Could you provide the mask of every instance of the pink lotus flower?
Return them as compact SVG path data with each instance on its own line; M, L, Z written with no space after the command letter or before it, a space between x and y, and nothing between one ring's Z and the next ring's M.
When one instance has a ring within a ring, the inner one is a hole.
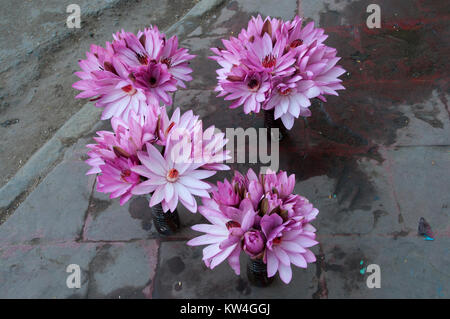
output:
M244 105L244 113L259 112L261 108L268 110L274 109L276 119L280 118L286 128L291 129L294 123L294 119L300 116L310 116L311 112L308 108L311 104L310 100L316 97L325 100L325 95L337 95L336 90L344 89L338 77L346 71L335 64L340 60L336 56L336 50L323 44L327 37L322 29L314 27L314 22L302 27L302 18L296 17L291 21L284 21L268 17L264 20L259 16L250 20L247 29L243 29L238 36L222 41L225 48L211 48L215 55L210 58L216 61L221 67L217 72L218 84L215 91L219 92L219 96L226 96L224 100L236 100L229 107L234 108Z
M262 37L255 37L253 42L250 41L247 45L246 57L244 57L243 61L250 69L269 74L274 77L279 76L284 76L292 74L295 70L294 65L295 60L294 55L294 51L289 51L285 54L286 41L286 37L280 36L282 37L276 39L275 45L273 45L270 32L270 30L263 33Z
M111 193L109 198L115 198L120 197L120 205L124 205L132 196L131 190L139 183L140 179L138 174L132 172L132 168L137 164L131 159L127 159L120 157L113 160L106 160L104 164L99 166L102 174L97 177L97 191L105 193Z
M186 87L183 81L191 81L192 79L189 73L192 73L192 69L188 67L188 61L194 58L196 56L188 54L188 50L185 48L178 48L178 40L177 36L173 36L165 42L165 44L163 48L160 52L159 58L160 62L167 65L168 70L177 81L177 85L183 88L187 88Z
M149 179L133 188L132 193L138 195L152 193L150 204L151 207L162 202L162 206L165 212L170 209L171 213L175 210L179 200L188 210L195 213L197 210L197 204L193 195L210 198L208 192L210 185L201 180L216 174L216 171L198 170L199 164L174 161L172 157L171 148L166 148L164 158L154 146L150 144L146 144L146 151L138 152L138 158L142 164L132 168L132 171Z
M138 115L146 115L150 107L161 103L172 104L172 99L169 94L176 90L176 86L186 87L183 81L193 80L189 74L193 71L188 66L188 61L195 57L183 48L178 48L178 41L175 36L166 41L165 36L155 26L141 31L136 35L132 33L122 31L113 35L114 41L106 44L106 49L93 45L91 47L91 51L86 53L87 59L79 62L82 71L75 73L81 80L73 84L74 88L83 91L75 98L92 98L96 106L104 108L102 119L108 119L112 117L120 117L126 120L132 110Z
M113 132L103 131L97 132L98 137L93 137L97 144L88 144L87 147L91 150L87 153L90 158L85 162L92 167L86 174L94 174L101 173L100 166L104 164L106 160L113 160L118 157L129 159L137 160L137 151L142 150L143 146L148 142L155 143L161 143L159 138L160 133L157 129L158 116L165 113L165 108L154 108L149 111L148 116L139 116L134 113L129 114L128 121L124 121L120 118L113 118L111 121Z
M315 86L313 81L300 81L301 77L298 76L290 78L288 83L279 83L273 91L272 97L269 99L265 109L274 109L274 118L277 119L281 118L284 125L287 129L291 129L294 123L294 119L300 116L307 117L312 114L308 108L311 104L310 99L319 96L321 92L319 87ZM299 84L295 82L302 82Z
M135 70L140 68L142 66L146 66L156 61L163 47L163 35L155 28L148 29L145 29L144 32L139 31L137 36L130 32L121 31L112 36L115 40L112 45L119 59L131 69Z
M147 100L152 104L157 104L158 106L160 100L164 102L165 104L170 105L172 104L172 99L168 92L176 91L176 79L172 77L167 68L166 64L155 64L151 63L145 67L141 67L134 75L136 79L136 85L141 88L146 92Z
M310 80L314 81L314 85L320 90L320 98L325 101L324 95L339 95L335 90L345 89L340 83L343 81L337 78L346 71L341 67L335 64L341 59L336 56L336 49L328 47L322 44L323 45L313 45L309 48L305 52L298 56L298 72L302 77L306 81Z
M126 119L132 110L139 115L146 114L151 106L148 105L143 91L137 87L133 81L129 77L130 73L120 61L116 57L111 57L110 62L104 62L105 67L107 65L107 70L101 70L91 71L93 78L89 79L83 79L73 84L73 88L85 91L76 97L91 97L98 96L95 100L95 106L104 108L102 115L102 120L109 119L114 116Z
M241 72L241 76L233 75L238 78L233 78L232 76L228 77L228 81L222 84L223 89L231 94L224 98L226 100L239 99L231 105L230 108L235 108L243 104L244 106L244 112L247 114L251 112L259 113L261 107L261 103L265 100L265 93L269 90L270 86L267 75L254 72L249 73Z
M217 189L216 191L212 191L212 196L219 205L222 204L228 206L237 206L241 201L240 195L236 193L233 184L229 183L228 180L224 180L223 184L222 182L217 182Z
M267 266L268 276L272 278L278 271L283 282L289 283L292 277L291 264L305 269L308 263L315 262L315 257L309 248L317 244L315 237L316 229L309 223L316 218L318 211L306 198L292 193L295 185L295 175L288 176L285 172L274 173L269 171L265 174L257 175L250 169L245 176L237 172L231 182L218 183L217 191L213 191L212 199L203 199L203 205L198 209L212 225L194 225L192 229L207 233L189 241L188 245L194 246L201 245L209 245L203 251L203 259L206 265L212 269L227 258L237 275L239 272L239 256L242 250L253 259L261 259Z
M213 269L222 262L227 259L230 265L238 276L240 273L240 268L239 257L242 250L240 243L246 231L253 225L256 212L253 209L251 203L247 200L242 201L239 208L235 212L234 216L227 216L221 213L219 207L214 201L207 199L203 199L203 206L199 207L199 212L212 224L200 224L192 226L192 229L206 234L188 241L187 245L191 246L208 245L203 251L203 259L207 267Z
M324 34L324 30L320 28L314 28L314 21L310 22L304 27L302 27L302 19L297 16L291 21L287 21L285 24L286 28L288 31L288 41L289 49L294 49L301 46L305 47L309 47L313 43L317 44L321 44L326 40L328 36Z
M291 263L298 267L307 268L307 263L311 263L317 261L314 255L308 248L319 243L313 239L315 238L314 231L316 230L308 224L302 226L297 222L290 220L283 222L283 218L277 214L272 214L263 216L260 222L262 230L267 239L266 247L266 253L264 257L264 261L267 265L267 269L268 277L272 277L278 271L283 282L290 283L292 276ZM313 236L310 235L312 232Z
M131 66L131 68L138 69L142 66L147 66L152 63L165 64L170 74L176 79L177 85L185 88L184 81L191 81L192 77L189 74L193 71L188 66L188 61L196 56L188 54L188 49L178 47L178 37L174 36L166 40L165 35L159 32L158 28L154 26L138 32L137 36L132 33L121 32L115 35L116 40L114 47L120 57L124 60L126 64Z
M168 131L166 138L168 144L182 142L182 149L186 151L190 159L194 163L202 163L201 168L209 170L227 170L230 168L222 162L230 158L229 151L223 149L228 140L224 138L225 133L215 133L215 127L211 126L203 131L203 122L189 110L180 116L180 111L178 107L174 112L170 121L167 116L162 118L161 125L163 131Z
M82 70L74 73L81 79L84 80L91 80L96 79L94 71L110 71L111 67L111 62L114 52L110 43L106 41L106 49L96 45L92 44L90 48L90 51L86 52L87 60L79 60L79 65ZM87 90L76 96L82 98L95 96L97 94L94 92L90 92Z

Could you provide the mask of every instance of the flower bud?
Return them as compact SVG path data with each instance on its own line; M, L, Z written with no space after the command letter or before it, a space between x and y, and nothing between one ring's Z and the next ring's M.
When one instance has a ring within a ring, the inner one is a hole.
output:
M246 253L251 257L255 257L261 253L262 253L265 247L265 241L263 236L261 232L256 230L250 230L252 231L248 231L244 234L243 243L243 248Z

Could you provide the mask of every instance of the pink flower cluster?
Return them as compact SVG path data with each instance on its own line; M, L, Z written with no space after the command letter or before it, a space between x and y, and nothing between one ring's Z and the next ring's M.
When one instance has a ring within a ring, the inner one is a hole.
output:
M215 174L217 170L225 170L230 168L221 162L229 158L228 153L222 149L227 141L222 133L215 133L213 125L204 131L202 121L189 110L181 115L178 107L169 120L165 107L151 107L146 115L138 115L132 111L126 121L118 117L113 117L111 121L113 132L105 131L99 131L94 139L98 143L87 145L90 150L88 154L89 158L86 162L92 167L87 174L97 174L97 188L99 192L110 193L110 198L120 197L120 205L124 204L134 195L151 194L150 207L161 203L164 211L174 211L179 201L192 212L197 212L197 204L194 196L209 198L210 185L202 180ZM156 147L163 148L162 152Z
M238 36L222 41L225 48L214 48L210 49L217 55L210 58L218 62L222 68L217 71L218 84L216 88L220 96L226 96L224 100L236 100L229 108L235 108L242 105L246 114L252 112L259 113L261 108L268 110L274 110L274 119L280 118L287 129L291 129L295 118L302 116L306 117L311 115L309 108L311 99L317 97L326 102L324 95L338 95L336 91L344 88L338 77L346 71L341 67L336 65L340 58L336 56L337 50L322 44L327 37L323 29L315 28L313 21L302 28L302 18L296 17L290 22L268 17L264 20L259 15L250 20L247 29L243 29Z
M307 199L299 195L293 194L295 183L295 175L287 176L286 172L281 171L277 174L270 172L258 176L250 169L245 177L237 172L231 182L226 180L222 183L218 181L217 190L212 192L212 198L203 198L203 206L199 207L199 212L212 224L199 224L191 228L205 234L190 240L188 246L209 245L203 249L203 260L211 270L226 259L236 274L240 275L240 267L239 258L242 250L252 258L261 258L267 266L268 277L273 277L278 270L282 282L289 283L292 277L291 264L299 267L306 268L308 263L315 262L316 258L309 248L319 243L315 240L315 228L309 223L316 218L318 211Z
M185 87L184 82L192 80L190 75L192 71L188 66L188 61L195 56L189 54L187 49L178 47L178 40L176 36L166 39L165 35L159 32L158 27L150 27L135 34L123 31L113 34L114 42L106 42L106 48L92 44L89 52L86 53L87 59L78 61L82 71L75 73L81 80L73 84L74 88L82 91L76 98L91 98L97 107L104 108L102 115L102 120L114 117L120 117L126 120L132 111L139 115L146 115L149 111L149 105L172 104L170 93L176 90L178 86Z

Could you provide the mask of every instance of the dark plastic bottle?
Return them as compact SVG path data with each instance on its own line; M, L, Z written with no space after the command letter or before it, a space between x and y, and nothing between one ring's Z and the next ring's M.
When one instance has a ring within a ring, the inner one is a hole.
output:
M267 275L267 265L263 262L262 258L257 258L259 259L250 259L247 265L247 276L250 283L256 286L261 287L265 287L270 285L274 280L274 276L269 278Z
M179 216L177 210L173 212L167 211L169 212L164 213L161 203L160 203L150 208L152 209L152 217L154 225L159 234L166 235L171 235L177 232L180 228L180 221Z
M278 139L281 141L287 133L285 128L281 120L281 119L274 120L274 109L270 109L272 110L264 110L264 125L268 130L268 132L272 139L272 134L271 129L274 128L278 128L279 130L279 134Z

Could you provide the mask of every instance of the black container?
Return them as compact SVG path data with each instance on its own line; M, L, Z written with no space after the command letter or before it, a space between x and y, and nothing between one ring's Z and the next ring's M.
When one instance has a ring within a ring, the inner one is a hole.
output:
M267 275L267 265L263 262L262 258L257 258L259 259L250 259L247 265L247 276L250 283L256 286L260 287L264 287L268 286L273 282L275 277L274 276L269 278Z
M264 110L264 125L268 130L268 132L272 139L272 134L271 129L274 128L278 128L279 130L279 135L278 140L282 140L287 133L286 129L285 129L284 125L280 119L275 120L274 117L274 109L270 109L272 110Z
M177 232L180 228L180 221L179 216L177 210L173 212L167 211L169 212L164 213L161 203L151 207L152 213L152 217L154 225L159 234L166 235L171 235Z

